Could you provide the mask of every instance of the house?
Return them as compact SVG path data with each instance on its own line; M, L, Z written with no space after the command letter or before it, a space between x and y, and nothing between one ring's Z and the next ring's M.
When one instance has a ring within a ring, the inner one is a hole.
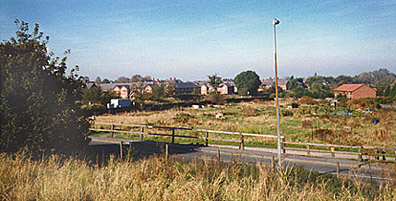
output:
M346 97L350 99L354 99L370 97L376 97L376 89L364 84L344 84L338 87L339 88L334 89L334 96L336 97L340 95L345 95Z
M116 85L113 89L113 91L117 93L120 97L122 99L128 99L129 97L130 85Z
M146 86L144 88L144 92L147 93L152 93L153 89L156 84L146 84Z
M231 83L225 82L223 83L221 83L217 89L217 92L218 90L219 94L226 95L230 95L235 93L235 88L234 90L235 86Z
M269 89L270 87L275 85L275 79L270 78L268 79L262 80L262 84L259 86L258 91L263 91L265 89ZM283 90L285 91L288 90L288 82L290 81L283 79L278 79L278 87L279 87Z
M201 90L201 95L208 95L209 93L214 91L214 88L209 84L203 84L202 83L201 88L200 92Z
M193 93L194 91L195 90L200 90L200 87L194 83L190 82L175 82L174 85L175 86L175 90L176 94L178 94Z

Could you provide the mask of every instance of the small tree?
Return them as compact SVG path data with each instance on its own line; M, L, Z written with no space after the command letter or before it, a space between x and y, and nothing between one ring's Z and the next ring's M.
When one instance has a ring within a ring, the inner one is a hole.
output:
M94 87L96 86L89 88L83 90L83 93L82 98L83 96L82 103L84 104L95 103L99 103L103 102L101 100L102 91L100 87Z
M239 94L243 95L247 95L247 94L251 95L256 95L258 87L261 85L261 82L258 75L253 71L249 71L251 70L247 71L246 71L239 74L235 77L234 82L237 88L240 89L246 88L246 94L243 94L242 94L239 89Z
M20 150L22 148L26 148L34 152L38 152L55 149L59 151L73 151L81 148L88 143L88 132L89 124L82 115L82 111L76 102L81 99L81 92L83 84L74 73L76 69L72 69L69 76L66 75L66 57L60 59L51 57L52 53L48 53L47 45L49 37L42 41L43 32L39 32L39 25L36 24L33 32L29 32L29 28L28 23L16 21L15 22L19 29L16 33L16 38L12 37L9 41L0 42L1 86L0 111L1 115L1 124L0 151L7 151L12 152Z
M159 85L154 85L152 90L151 97L152 100L159 100L164 97L165 93L165 90L163 85L161 85L157 84Z
M220 77L216 74L215 74L211 76L208 75L209 80L208 82L213 88L216 94L217 93L218 93L217 89L222 82L221 77Z

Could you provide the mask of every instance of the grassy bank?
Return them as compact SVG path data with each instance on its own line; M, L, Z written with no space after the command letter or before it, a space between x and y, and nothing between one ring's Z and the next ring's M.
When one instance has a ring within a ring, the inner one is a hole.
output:
M264 164L254 165L239 162L219 165L215 163L199 161L185 162L172 158L167 161L163 158L157 157L152 157L135 161L110 158L105 165L91 164L82 160L74 159L65 159L55 156L35 161L20 155L11 156L6 154L0 154L0 190L1 200L330 200L334 199L345 200L396 200L396 184L388 182L379 185L369 184L357 179L348 180L329 175L319 175L318 173L305 171L299 168L289 168L281 172L271 169Z

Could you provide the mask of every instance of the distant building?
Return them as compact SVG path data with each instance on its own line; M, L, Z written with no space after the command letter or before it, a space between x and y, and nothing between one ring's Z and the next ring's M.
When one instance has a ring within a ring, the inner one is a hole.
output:
M217 89L217 92L218 90L219 94L226 95L230 95L235 93L235 85L234 87L233 83L227 83L223 82L225 83L221 83Z
M336 97L340 95L345 95L347 98L352 99L364 98L371 97L376 97L376 89L364 84L344 84L339 87L335 89L334 90L334 96Z
M201 95L208 95L209 93L214 91L213 87L209 84L202 84L201 87Z
M116 85L113 89L113 91L117 93L120 97L122 99L128 99L129 97L129 95L130 85Z
M193 93L194 91L195 90L200 90L200 87L194 83L192 82L178 82L174 83L174 85L176 94L178 94Z
M259 87L258 91L263 91L264 89L268 89L272 86L275 86L275 79L270 78L268 79L262 80L262 84ZM278 88L279 86L282 90L287 91L288 89L288 85L289 81L284 79L278 79Z

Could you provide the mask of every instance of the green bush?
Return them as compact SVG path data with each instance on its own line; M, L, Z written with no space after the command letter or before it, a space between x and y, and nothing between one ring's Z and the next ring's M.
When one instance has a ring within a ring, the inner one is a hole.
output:
M36 23L33 33L29 32L28 23L22 22L21 25L17 19L16 23L19 29L16 33L16 38L12 37L9 41L3 41L0 45L1 79L1 97L0 102L1 124L0 151L14 152L23 148L35 152L39 152L52 150L65 151L67 152L77 150L88 143L88 132L89 124L82 115L82 111L79 105L75 104L81 99L81 90L83 85L80 79L74 73L76 69L72 69L70 77L66 75L67 66L65 57L59 61L59 57L51 58L52 53L47 52L48 37L44 40L41 39L43 34L39 31L39 27Z

